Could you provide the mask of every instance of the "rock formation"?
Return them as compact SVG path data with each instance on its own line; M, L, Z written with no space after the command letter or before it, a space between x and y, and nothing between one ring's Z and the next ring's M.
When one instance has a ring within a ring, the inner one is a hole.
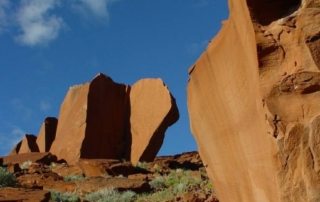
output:
M60 110L59 121L56 137L50 152L71 163L75 162L80 158L98 158L121 159L127 156L127 149L131 145L127 142L129 133L129 99L130 87L122 84L114 83L111 78L107 77L103 74L99 74L89 83L82 85L71 87L64 100Z
M38 146L36 142L37 137L33 135L26 134L22 141L17 144L11 153L12 154L14 154L16 151L16 154L20 154L34 152L39 152L39 150Z
M179 116L176 104L168 89L161 79L143 79L134 84L131 89L130 98L130 103L131 113L130 119L132 139L131 154L131 161L135 164L139 161L152 161L161 147L164 138L164 134L167 128L178 120Z
M56 132L58 121L56 118L52 117L47 117L41 127L36 141L40 152L47 152L49 151L54 140L56 135Z
M161 147L166 129L171 125L178 120L179 116L178 110L174 99L165 85L160 79L147 79L139 81L131 87L127 85L115 83L112 79L100 73L90 82L82 85L78 85L70 88L61 106L59 117L59 122L54 118L47 118L41 128L37 140L40 152L50 152L56 155L59 159L63 159L72 164L76 163L80 158L91 159L125 159L130 160L135 164L139 161L152 161ZM17 145L11 154L18 154L25 146L25 140L21 142L21 146ZM23 149L24 153L29 151Z
M279 1L229 0L230 15L219 34L215 38L189 72L190 76L188 87L188 106L192 131L198 143L201 156L207 166L207 170L214 184L219 200L224 201L320 201L320 177L319 173L320 163L319 148L320 124L320 78L319 54L320 46L320 0L289 0Z

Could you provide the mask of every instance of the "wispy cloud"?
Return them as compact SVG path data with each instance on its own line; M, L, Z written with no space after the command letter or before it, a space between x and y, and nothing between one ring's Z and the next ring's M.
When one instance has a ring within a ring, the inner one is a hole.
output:
M22 0L17 15L17 21L20 28L21 32L19 36L17 36L17 41L24 45L33 46L46 44L58 37L60 31L63 25L63 19L55 15L50 12L59 5L59 0Z
M99 18L105 19L109 19L109 7L112 3L118 1L116 0L80 0L75 2L74 7L83 14L87 16L88 16L88 14L95 16Z
M8 16L7 15L7 11L6 11L8 8L10 4L11 3L7 0L0 0L0 32L2 32L7 25L8 24L7 20Z
M11 125L10 128L11 128L9 132L8 133L2 132L0 132L0 141L2 146L0 149L0 155L7 155L10 150L21 140L22 140L23 136L26 134L24 130L23 131L20 127L13 125Z
M33 110L25 105L20 99L16 98L17 99L13 99L11 102L13 109L17 111L17 112L21 114L21 118L25 120L30 120L33 114Z
M51 108L51 104L47 101L43 100L41 101L40 102L40 110L44 112L46 112L50 110Z

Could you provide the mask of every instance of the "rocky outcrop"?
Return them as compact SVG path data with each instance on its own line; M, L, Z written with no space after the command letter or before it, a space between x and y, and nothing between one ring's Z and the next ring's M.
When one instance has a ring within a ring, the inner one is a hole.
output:
M15 155L11 155L4 157L0 157L0 161L2 161L3 165L17 164L21 164L27 161L45 164L48 165L53 162L57 162L57 157L53 155L50 153L44 153L35 152L31 153L27 153Z
M47 117L41 127L38 135L37 138L36 142L38 146L40 152L49 152L49 151L54 140L55 140L56 132L58 121L56 118L52 117Z
M57 128L56 137L51 147L50 152L72 164L76 163L80 158L91 159L123 159L132 160L133 164L139 161L152 161L161 147L166 129L175 122L176 122L179 116L177 107L174 99L163 82L159 79L147 79L139 81L131 87L127 85L115 83L112 79L100 73L89 83L72 87L69 90L64 100L60 110L59 121Z
M15 147L15 148L12 153L15 151L19 154L34 152L39 152L39 150L38 146L36 142L37 138L36 136L27 134L23 139L20 145L20 141Z
M82 85L75 86L70 88L64 100L60 110L59 121L55 140L50 151L55 154L60 158L64 159L70 163L74 163L80 158L99 158L120 159L127 156L127 148L131 145L128 143L129 115L129 97L130 87L122 84L118 84L112 81L112 79L100 73L89 83Z
M139 161L152 161L158 152L163 142L165 132L167 128L178 120L179 116L177 106L174 99L166 86L161 79L143 79L134 84L131 89L130 98L130 104L131 112L130 121L132 138L131 151L131 161L135 164Z
M152 161L161 147L166 129L178 120L179 114L175 100L161 79L142 79L132 86L116 83L110 78L103 74L98 74L92 81L81 85L77 85L70 88L60 108L59 120L52 117L47 117L41 127L38 137L27 135L25 139L17 144L10 154L11 155L33 152L50 152L56 155L60 159L66 160L69 164L74 164L80 159L122 159L131 160L135 165L139 161Z
M215 38L189 72L190 76L188 87L188 106L192 131L198 143L201 156L207 166L207 170L214 183L218 197L222 201L319 201L320 184L318 147L320 115L320 109L318 104L320 96L319 69L319 49L320 5L318 0L289 0L279 1L229 0L230 15L219 34Z

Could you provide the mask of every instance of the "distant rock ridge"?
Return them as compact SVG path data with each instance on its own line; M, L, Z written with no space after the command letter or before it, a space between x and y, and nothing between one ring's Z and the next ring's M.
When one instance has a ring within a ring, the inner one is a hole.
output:
M91 159L123 159L130 160L134 164L140 161L152 161L155 157L161 147L166 129L178 120L179 114L175 100L161 79L142 79L132 86L116 83L109 77L100 72L92 81L81 85L71 86L61 106L60 111L59 118L47 117L41 127L38 137L33 139L33 144L37 145L38 150L23 150L24 153L31 152L50 152L58 157L58 159L64 159L70 164L76 163L80 158ZM20 154L25 146L26 140L22 140L13 150L10 154Z
M320 0L229 0L230 15L228 20L224 22L221 30L189 71L188 96L188 107L192 132L196 138L202 160L207 167L207 171L214 183L215 190L220 201L225 202L241 201L252 202L279 202L307 202L320 201L320 61Z

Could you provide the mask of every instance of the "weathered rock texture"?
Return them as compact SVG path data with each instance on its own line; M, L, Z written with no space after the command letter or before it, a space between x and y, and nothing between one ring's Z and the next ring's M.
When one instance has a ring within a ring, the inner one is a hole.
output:
M164 134L167 128L178 120L179 115L175 101L168 89L161 79L143 79L134 84L132 87L130 95L130 103L131 113L130 120L132 137L131 156L131 161L135 164L139 161L152 161L161 147L164 138Z
M54 140L56 135L56 132L58 121L56 118L52 117L47 117L41 127L36 141L40 152L47 152L49 151Z
M140 81L131 88L130 86L113 82L112 79L100 73L89 83L70 88L61 107L56 137L49 151L72 164L76 162L81 158L94 159L131 159L135 164L138 161L151 161L156 155L159 150L163 140L165 130L178 119L178 110L174 99L171 95L166 87L160 79L149 79Z
M207 169L210 176L213 180L218 197L222 201L320 201L320 195L320 105L320 68L319 64L320 36L320 0L287 0L279 1L229 0L230 14L229 18L224 24L222 29L189 72L190 76L188 87L188 105L192 132L196 137L204 163L208 165Z

